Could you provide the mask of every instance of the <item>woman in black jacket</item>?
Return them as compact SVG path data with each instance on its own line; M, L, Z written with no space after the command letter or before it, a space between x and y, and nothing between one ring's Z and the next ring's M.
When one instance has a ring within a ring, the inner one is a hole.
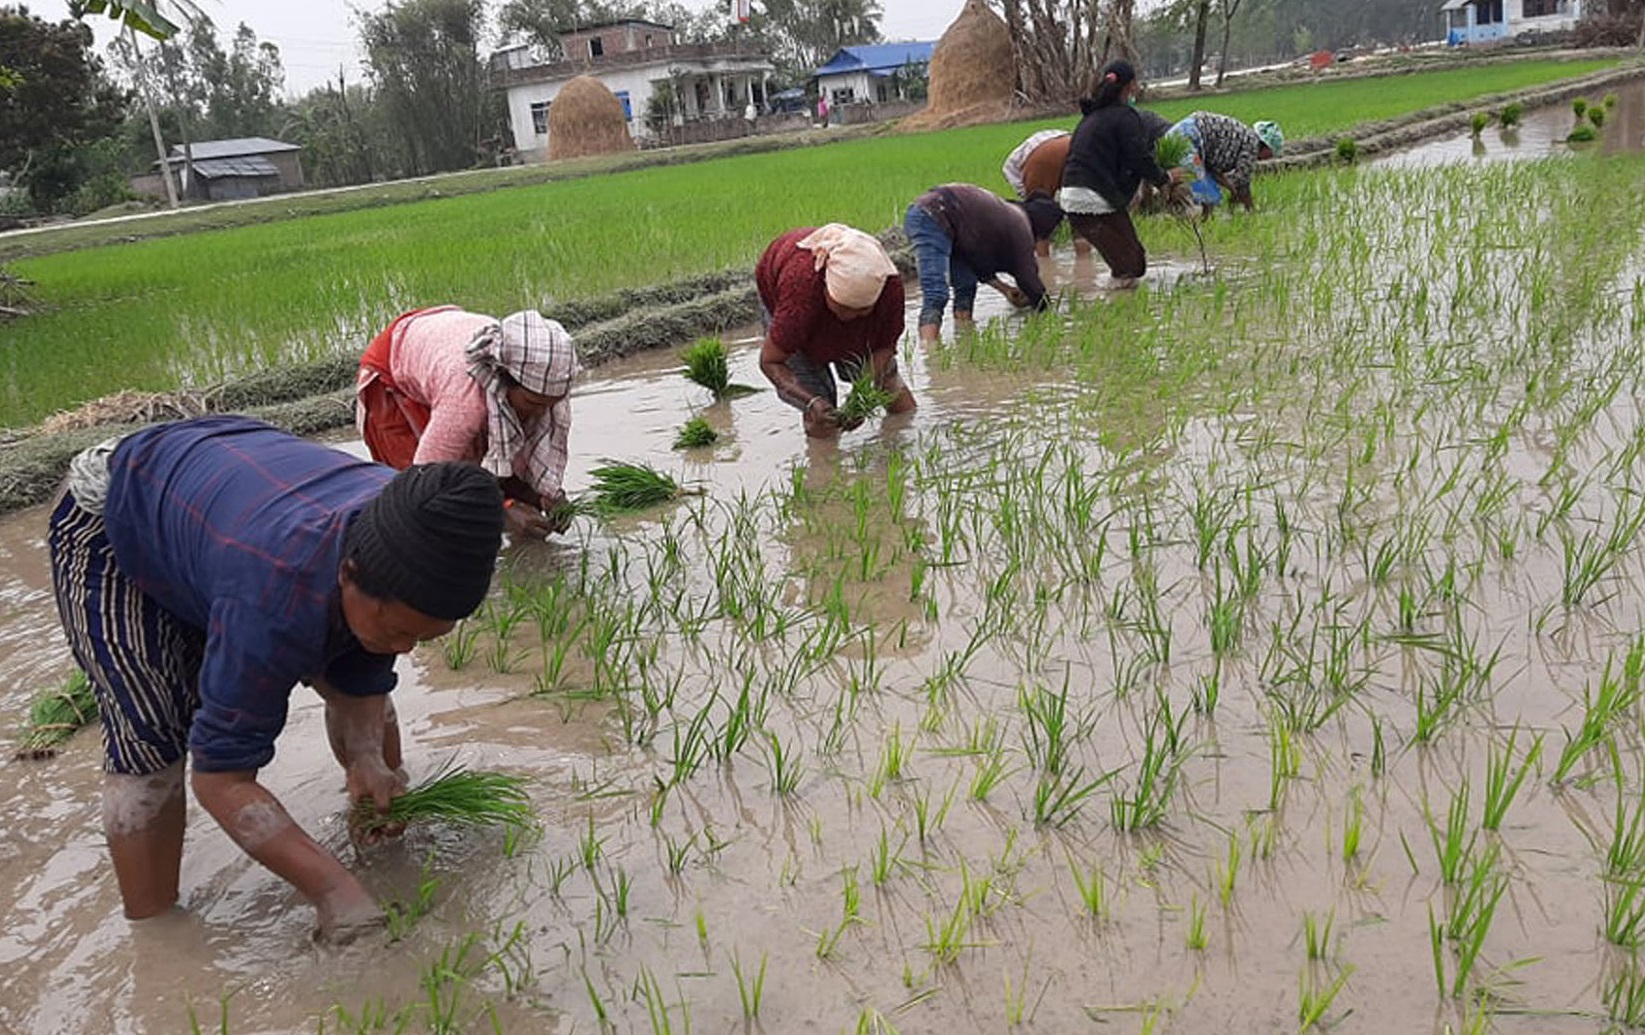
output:
M1093 244L1109 266L1116 287L1132 287L1146 271L1146 253L1128 213L1129 205L1143 179L1163 188L1181 175L1176 169L1168 173L1157 164L1146 125L1130 104L1138 89L1134 67L1127 61L1116 60L1103 67L1090 98L1081 99L1083 118L1073 135L1058 200L1075 232Z

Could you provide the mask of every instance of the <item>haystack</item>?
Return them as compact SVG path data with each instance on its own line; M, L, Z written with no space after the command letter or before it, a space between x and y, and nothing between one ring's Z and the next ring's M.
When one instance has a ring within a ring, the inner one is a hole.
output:
M574 78L561 89L549 109L549 160L634 151L636 146L629 132L622 105L610 89L597 79L586 75Z
M944 33L935 49L929 67L929 97L926 109L905 121L904 128L927 130L997 121L1009 118L1013 106L1017 73L1013 43L1006 22L981 0L968 0L958 17Z

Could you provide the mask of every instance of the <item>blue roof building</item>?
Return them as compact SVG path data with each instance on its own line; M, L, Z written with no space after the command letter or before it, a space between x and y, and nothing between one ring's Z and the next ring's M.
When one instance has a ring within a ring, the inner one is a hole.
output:
M935 48L935 41L911 41L904 42L843 47L814 72L820 94L827 96L832 106L857 102L883 102L899 99L904 85L900 79L911 67L919 69L922 76Z

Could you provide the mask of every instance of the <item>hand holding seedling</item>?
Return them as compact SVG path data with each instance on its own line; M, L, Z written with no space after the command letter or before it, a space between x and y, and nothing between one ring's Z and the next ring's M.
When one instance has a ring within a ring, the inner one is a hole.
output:
M538 508L514 500L511 505L505 508L504 515L505 529L512 538L541 540L557 531L562 531L564 526L557 528Z
M347 792L350 800L358 804L349 814L350 834L357 846L374 844L385 838L397 837L405 830L402 822L382 822L381 818L389 813L394 799L404 794L408 785L408 778L403 768L389 768L380 756L374 759L367 758L348 766L346 773Z
M862 418L857 417L848 426L837 409L824 397L819 395L813 397L804 408L804 425L807 436L820 438L832 436L842 430L849 430L862 424Z

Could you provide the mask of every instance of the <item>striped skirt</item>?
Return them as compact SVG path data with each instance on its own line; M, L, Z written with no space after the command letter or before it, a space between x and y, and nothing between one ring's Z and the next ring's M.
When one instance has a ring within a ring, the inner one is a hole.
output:
M191 719L199 704L198 682L205 642L204 632L184 624L141 591L117 565L102 517L79 507L72 493L66 493L50 517L48 540L54 590L61 620L74 657L95 688L104 734L106 772L139 775L158 772L184 757Z

